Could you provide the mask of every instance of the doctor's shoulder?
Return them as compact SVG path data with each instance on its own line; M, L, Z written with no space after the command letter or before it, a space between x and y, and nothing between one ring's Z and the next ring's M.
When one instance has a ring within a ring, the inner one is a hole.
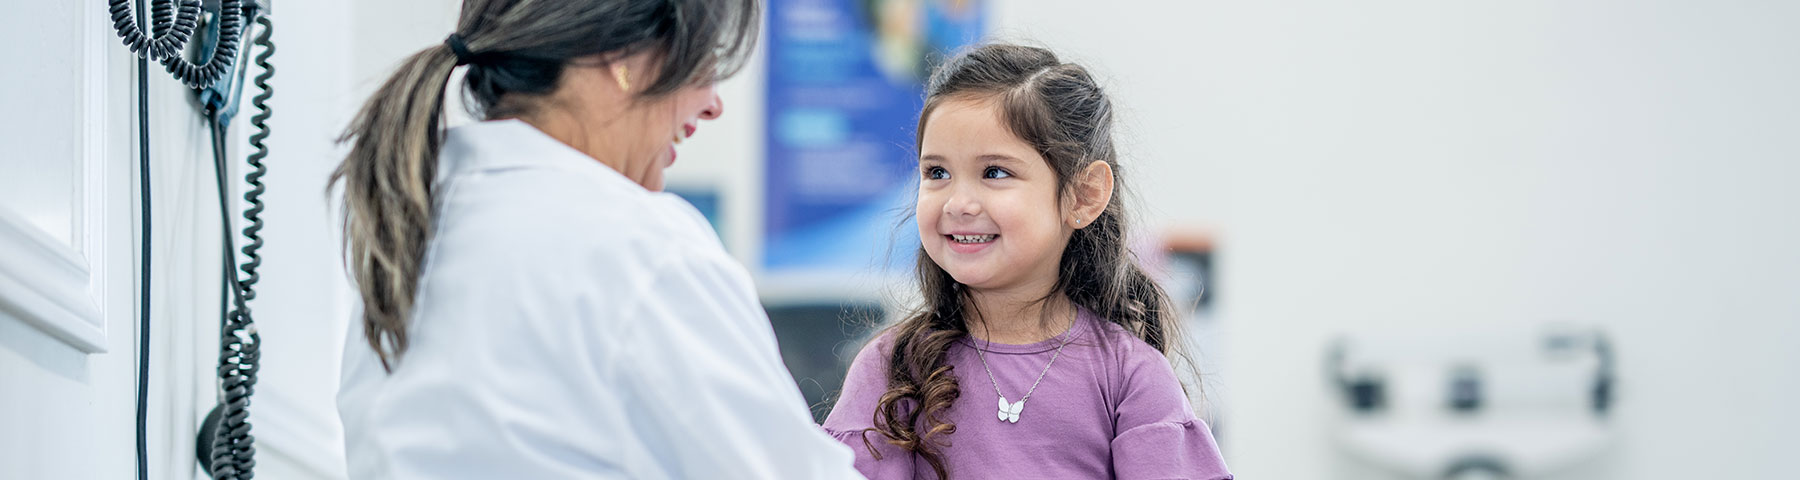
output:
M637 268L651 268L677 258L693 260L729 259L715 233L702 215L692 206L675 195L645 191L635 187L573 190L560 185L545 185L550 191L537 203L543 210L554 212L543 226L542 236L556 238L552 248L558 255L589 260L566 265L573 268L596 268L595 261L604 264L624 263Z
M679 266L714 271L734 271L734 263L698 212L676 196L651 192L600 166L562 168L520 168L490 171L456 179L444 190L445 214L439 227L441 247L458 253L456 263L474 265L493 281L528 284L551 298L587 298L613 307L623 307L636 288Z

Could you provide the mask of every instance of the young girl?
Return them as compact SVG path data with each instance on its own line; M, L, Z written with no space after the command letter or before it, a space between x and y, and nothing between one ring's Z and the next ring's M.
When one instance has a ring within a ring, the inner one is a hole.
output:
M916 272L925 304L877 337L856 356L826 429L857 452L856 468L871 479L952 478L1062 479L1066 478L1231 479L1207 426L1195 416L1165 354L1180 342L1168 298L1129 257L1123 237L1125 226L1109 100L1083 67L1061 62L1047 49L990 44L950 59L931 77L918 131L920 185L916 212L922 243Z

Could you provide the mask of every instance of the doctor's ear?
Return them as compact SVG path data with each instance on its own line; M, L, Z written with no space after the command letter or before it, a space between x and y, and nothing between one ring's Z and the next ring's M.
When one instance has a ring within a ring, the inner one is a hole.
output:
M1094 161L1078 172L1072 186L1072 194L1073 205L1065 221L1071 228L1078 229L1086 227L1104 212L1114 192L1114 175L1111 165L1104 161Z

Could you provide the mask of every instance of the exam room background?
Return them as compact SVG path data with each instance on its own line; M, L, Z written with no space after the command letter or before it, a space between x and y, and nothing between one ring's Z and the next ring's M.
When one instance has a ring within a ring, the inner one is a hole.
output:
M1800 384L1800 58L1800 3L1772 1L1439 2L1422 0L1241 2L1002 0L991 5L992 33L1046 44L1097 71L1120 105L1125 151L1150 232L1174 228L1212 232L1218 244L1208 335L1206 394L1219 402L1220 442L1233 471L1246 478L1338 478L1342 460L1327 428L1341 413L1320 366L1330 340L1348 332L1526 328L1557 321L1600 327L1611 336L1618 356L1617 402L1609 421L1617 439L1599 456L1555 478L1779 478L1790 472ZM359 102L403 55L440 41L453 27L457 2L449 0L315 0L276 7L278 54L263 282L255 311L267 346L253 413L261 474L268 478L336 478L343 472L333 395L352 295L339 269L334 215L320 199L327 173L344 151L331 142ZM0 322L0 472L74 472L73 478L127 478L131 471L133 330L129 195L107 199L105 320L109 353L83 355L8 317ZM179 87L155 71L152 95L157 227L156 333L153 338L152 467L157 478L192 478L192 427L212 404L210 377L217 231L205 135ZM97 1L8 3L1 18L6 144L69 135L73 119L25 96L77 99L92 89L107 103L97 138L121 167L99 187L129 190L134 136L131 60L104 29ZM668 175L671 186L717 189L727 247L750 266L759 260L762 65L759 60L720 88L728 113L701 129ZM68 205L36 200L80 181L57 150L0 159L0 201L49 230L85 236ZM758 277L770 305L860 297L863 285L821 290L821 279ZM40 63L63 55L98 60L103 69L67 71ZM105 75L97 85L63 87L91 75ZM104 49L82 48L91 35L105 35Z

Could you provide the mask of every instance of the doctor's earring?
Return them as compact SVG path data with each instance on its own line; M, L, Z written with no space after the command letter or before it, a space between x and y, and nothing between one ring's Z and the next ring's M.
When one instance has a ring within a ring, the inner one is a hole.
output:
M612 69L613 75L621 90L629 92L631 90L628 75L628 68L623 65L614 65Z

